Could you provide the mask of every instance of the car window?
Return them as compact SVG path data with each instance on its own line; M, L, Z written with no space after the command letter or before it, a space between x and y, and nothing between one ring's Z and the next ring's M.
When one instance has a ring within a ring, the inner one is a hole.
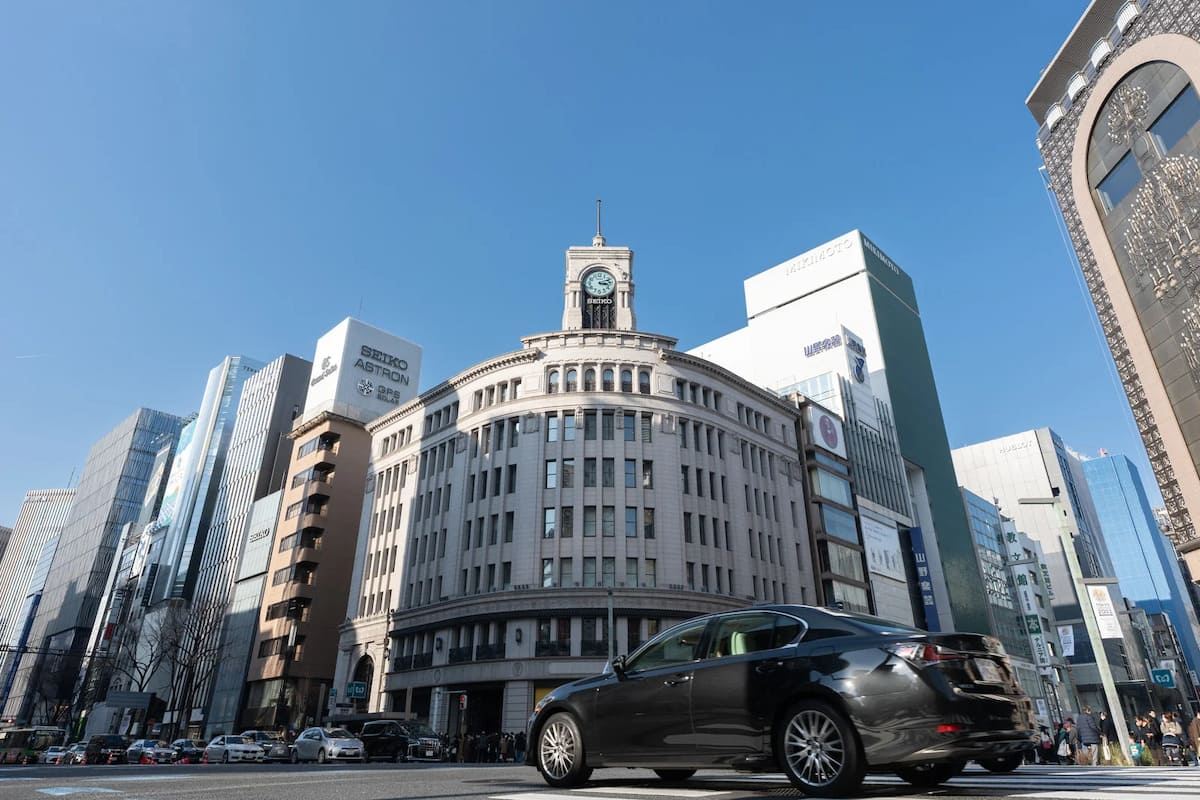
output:
M657 668L677 664L682 664L694 661L698 654L698 648L708 620L700 620L689 624L685 624L672 629L653 641L638 653L626 666L626 670L630 672Z
M719 620L709 657L717 658L734 655L742 655L779 648L795 640L803 629L801 623L793 618L779 614L767 612L757 612L726 617Z
M333 739L352 738L354 737L348 730L339 728L337 729L332 729L327 732L328 737Z

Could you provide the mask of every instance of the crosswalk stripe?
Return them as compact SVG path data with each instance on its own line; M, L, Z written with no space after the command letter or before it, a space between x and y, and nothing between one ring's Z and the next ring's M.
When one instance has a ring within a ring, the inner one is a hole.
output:
M721 790L701 790L677 788L630 787L585 787L576 791L603 794L666 796L680 798L699 798L725 794L728 792Z

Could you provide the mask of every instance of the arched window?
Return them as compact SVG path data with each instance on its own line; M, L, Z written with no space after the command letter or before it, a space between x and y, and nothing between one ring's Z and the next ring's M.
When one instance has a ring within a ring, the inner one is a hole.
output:
M551 370L548 377L547 393L555 393L559 391L559 372L556 370Z
M603 382L602 387L604 391L614 391L614 371L610 368L603 369L602 378Z
M638 376L638 392L644 394L650 394L651 390L650 375L649 371L645 370L640 370Z
M622 369L621 374L621 391L626 392L633 392L632 383L633 379L631 370L627 369Z
M365 711L368 707L374 672L373 659L369 656L363 656L358 660L353 673L353 681L365 684L365 692L363 697L355 698L353 702L356 709Z
M572 368L567 370L566 374L565 387L565 392L573 392L578 390L578 373L576 369Z
M584 374L584 391L595 391L596 387L596 374L594 369L588 368Z

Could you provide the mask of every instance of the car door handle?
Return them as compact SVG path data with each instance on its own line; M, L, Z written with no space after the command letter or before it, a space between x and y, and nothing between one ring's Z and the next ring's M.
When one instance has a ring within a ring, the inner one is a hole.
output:
M776 659L761 662L755 666L755 672L762 674L773 672L783 667L784 663L782 660Z
M664 685L673 687L689 681L693 678L689 675L677 675L664 681Z

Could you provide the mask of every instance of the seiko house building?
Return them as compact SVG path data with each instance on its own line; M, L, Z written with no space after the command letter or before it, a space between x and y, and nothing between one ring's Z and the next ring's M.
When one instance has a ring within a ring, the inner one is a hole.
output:
M600 671L610 654L626 653L679 619L764 601L803 602L815 598L796 435L799 409L704 359L675 350L676 339L636 330L631 249L608 246L598 231L592 246L567 250L562 330L524 337L521 348L473 366L372 423L372 458L349 606L337 657L335 720L383 714L428 719L438 731L459 732L521 731L537 698L561 683Z

